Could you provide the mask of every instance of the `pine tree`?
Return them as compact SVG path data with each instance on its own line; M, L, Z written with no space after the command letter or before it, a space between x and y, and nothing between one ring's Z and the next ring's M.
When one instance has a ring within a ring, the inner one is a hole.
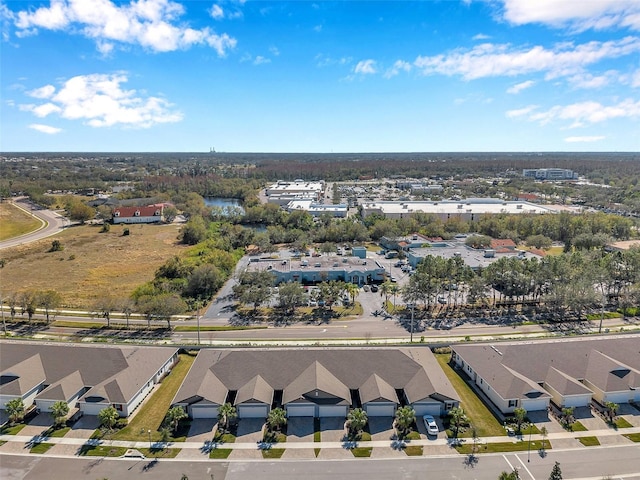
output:
M549 480L562 480L562 474L560 466L561 465L557 462L556 461L549 477Z

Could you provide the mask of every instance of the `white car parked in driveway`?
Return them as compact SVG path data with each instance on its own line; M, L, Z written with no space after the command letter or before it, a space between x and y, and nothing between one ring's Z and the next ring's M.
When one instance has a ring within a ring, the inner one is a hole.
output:
M423 417L423 421L428 434L437 436L439 432L439 429L435 420L433 416L429 415L424 415Z

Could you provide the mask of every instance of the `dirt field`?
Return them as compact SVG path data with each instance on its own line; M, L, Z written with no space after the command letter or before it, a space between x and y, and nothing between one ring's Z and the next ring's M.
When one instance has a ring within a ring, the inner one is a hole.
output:
M40 227L42 223L27 213L8 203L4 202L0 204L0 241L19 236L30 232Z
M98 297L105 294L117 297L128 297L136 287L153 278L156 269L172 256L180 254L186 247L177 244L178 225L130 225L130 236L121 235L125 227L112 225L110 232L100 233L101 226L79 226L70 228L60 234L29 245L3 250L2 256L7 262L1 273L4 294L32 289L37 290L54 289L62 295L64 307L81 308L90 308ZM60 252L48 252L54 239L59 240L65 249Z

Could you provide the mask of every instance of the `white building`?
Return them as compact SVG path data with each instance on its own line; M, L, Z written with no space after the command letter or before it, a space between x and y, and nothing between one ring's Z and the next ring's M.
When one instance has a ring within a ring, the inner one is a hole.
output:
M309 199L301 200L293 200L288 203L285 208L288 212L299 211L306 211L314 217L318 217L324 214L332 215L332 217L343 218L347 217L348 206L344 204L333 205L331 204L321 204Z
M324 181L316 182L308 182L301 180L296 180L292 182L280 181L265 188L265 194L267 197L287 195L294 195L303 194L308 197L312 197L316 200L321 200L324 190Z
M542 168L538 169L523 169L523 177L534 178L540 180L573 180L578 178L578 174L569 169L551 168Z
M373 214L378 214L388 218L408 218L417 213L432 214L443 220L454 218L460 218L464 220L478 220L482 215L503 214L520 214L527 213L532 214L555 213L555 210L544 206L521 201L506 201L495 198L473 198L457 201L452 200L436 201L391 201L363 202L362 207L362 214L363 218Z

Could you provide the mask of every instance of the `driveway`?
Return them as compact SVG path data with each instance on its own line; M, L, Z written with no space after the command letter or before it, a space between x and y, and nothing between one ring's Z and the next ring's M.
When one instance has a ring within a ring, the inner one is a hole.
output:
M212 418L210 419L193 419L187 437L186 441L191 442L199 442L212 441L214 433L213 432L214 428L217 423L217 419Z
M288 419L287 426L287 442L314 442L314 419L310 417L292 417Z
M320 418L321 441L326 442L342 442L346 433L344 429L345 418L339 417Z
M265 419L258 419L248 418L238 420L238 425L237 429L236 442L251 443L256 443L262 440L263 435L262 433L262 429L265 423Z
M89 439L96 429L99 428L99 422L97 416L85 415L75 422L71 429L65 436L65 438L78 438Z
M368 428L371 435L372 440L377 441L387 440L391 441L392 436L394 435L394 431L392 427L393 417L369 417L368 422Z

